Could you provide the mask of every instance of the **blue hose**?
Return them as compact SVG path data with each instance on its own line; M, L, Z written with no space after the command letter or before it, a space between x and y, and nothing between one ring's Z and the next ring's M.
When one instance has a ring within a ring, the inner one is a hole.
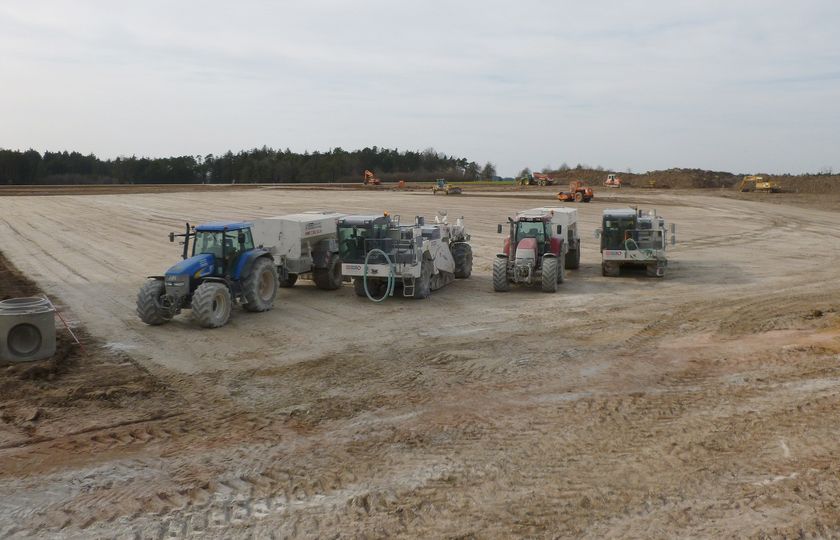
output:
M365 293L370 300L376 302L382 302L392 295L395 287L396 278L395 277L395 267L388 255L380 249L374 248L367 253L365 258L363 270L363 283ZM370 256L375 253L379 253L383 255L389 267L389 273L387 279L387 284L385 293L383 297L378 299L373 297L370 293L368 287L368 263Z

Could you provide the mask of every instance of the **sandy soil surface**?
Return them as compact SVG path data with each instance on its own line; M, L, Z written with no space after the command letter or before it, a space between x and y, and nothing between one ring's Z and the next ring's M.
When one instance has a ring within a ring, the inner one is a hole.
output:
M0 536L133 537L508 537L830 536L840 530L840 467L836 415L840 408L840 345L836 296L839 235L834 212L682 192L611 192L580 208L583 263L554 296L527 289L493 294L489 268L501 244L495 225L518 210L553 202L537 192L468 194L461 197L384 191L310 191L258 188L238 191L0 198L2 252L89 331L93 361L40 384L65 390L86 378L100 386L139 387L137 394L114 392L119 399L68 400L65 413L51 412L35 387L2 410L42 409L43 414L0 415L19 438L0 449ZM165 237L188 221L266 216L317 208L430 216L440 208L466 219L476 257L473 278L458 281L421 302L395 298L378 305L356 297L349 285L335 292L319 291L308 281L281 291L273 311L254 315L237 309L230 325L218 330L199 330L186 313L165 327L145 327L134 315L134 298L146 275L159 273L178 259L180 249ZM601 277L595 231L603 208L637 203L657 210L678 225L667 278ZM132 382L100 368L119 364L143 373Z

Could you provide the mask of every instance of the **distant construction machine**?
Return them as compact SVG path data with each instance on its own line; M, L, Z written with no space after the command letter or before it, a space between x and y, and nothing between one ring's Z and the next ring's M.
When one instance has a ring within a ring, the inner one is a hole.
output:
M739 192L754 192L777 193L782 191L781 184L775 181L765 180L763 176L753 175L745 176L739 186Z
M375 176L373 172L369 170L365 170L364 173L363 185L372 185L376 186L381 185L381 180Z
M615 174L611 173L607 175L607 179L605 180L603 186L611 188L622 188L622 179Z
M458 195L462 194L462 188L457 186L453 186L448 183L445 179L437 179L434 186L432 187L432 191L433 195L441 192L447 195Z
M565 269L578 269L580 260L580 241L577 229L577 209L561 207L541 207L520 212L513 218L508 218L509 230L504 242L502 253L498 254L493 264L493 287L496 292L505 292L510 290L512 284L539 285L544 292L556 292L559 284L565 282ZM504 227L500 224L496 230L500 235L503 231Z
M412 224L402 225L398 216L392 216L387 213L380 215L348 215L339 220L338 229L342 274L353 278L355 294L381 302L394 294L397 287L401 289L402 296L417 299L428 298L431 293L454 281L455 278L469 278L472 272L472 250L462 217L453 224L449 224L446 215L442 211L432 224L427 224L422 216L416 216Z
M602 257L602 275L612 277L619 276L621 266L644 266L649 277L664 277L668 262L665 251L668 243L668 230L665 224L665 220L654 212L647 213L633 208L605 209L602 216L602 227L596 230L596 237L600 237L600 246ZM670 244L674 244L676 240L675 225L670 225Z
M554 184L555 180L551 175L544 173L528 173L516 180L516 184L523 186L532 185L545 186Z
M594 193L591 187L583 186L582 182L578 180L570 182L568 193L562 191L557 194L557 198L559 201L572 202L580 202L589 203L594 197Z

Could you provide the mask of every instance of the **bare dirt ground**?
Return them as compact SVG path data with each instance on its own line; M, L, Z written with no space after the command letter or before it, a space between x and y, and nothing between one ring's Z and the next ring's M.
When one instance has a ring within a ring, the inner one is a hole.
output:
M460 197L384 191L303 191L261 187L245 190L109 195L0 197L0 248L17 268L68 309L68 316L88 330L88 355L38 381L21 380L18 371L6 370L2 400L0 464L0 536L133 537L596 537L825 537L840 533L840 427L840 335L836 310L839 235L834 212L686 192L599 192L595 202L579 206L583 241L582 264L554 296L527 289L493 294L489 268L501 243L494 226L519 209L553 204L547 191L471 194ZM219 330L201 331L184 314L165 327L146 327L133 315L135 294L146 275L162 272L180 253L165 237L188 221L266 216L317 208L432 216L439 208L466 219L476 256L473 278L453 284L421 302L394 298L378 305L356 297L348 285L336 292L317 291L308 281L281 291L273 311L254 315L236 309L232 323ZM655 208L678 226L667 278L602 278L594 232L603 208L637 203Z

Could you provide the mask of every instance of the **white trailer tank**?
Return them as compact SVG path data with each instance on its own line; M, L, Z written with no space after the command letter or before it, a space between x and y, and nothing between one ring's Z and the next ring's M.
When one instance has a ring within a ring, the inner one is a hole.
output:
M261 245L273 255L281 277L281 285L291 286L300 274L313 272L316 283L320 287L327 273L331 276L330 286L321 288L337 288L341 282L337 237L337 221L345 215L332 211L312 211L254 220L252 230L255 245ZM284 274L287 280L284 284Z

